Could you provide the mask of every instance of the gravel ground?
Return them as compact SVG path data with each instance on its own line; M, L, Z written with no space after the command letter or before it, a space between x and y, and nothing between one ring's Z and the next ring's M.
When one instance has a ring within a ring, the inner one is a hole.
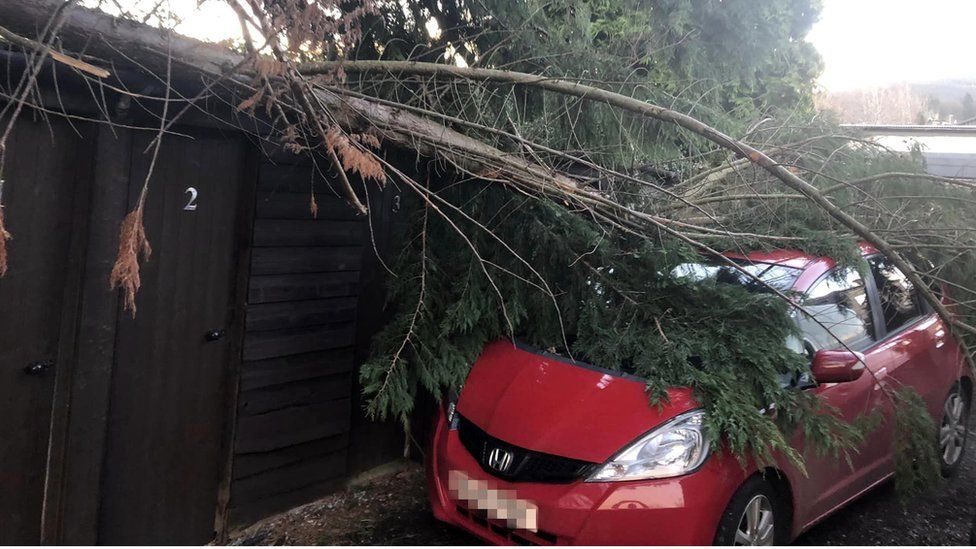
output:
M413 463L400 463L394 472L387 474L259 523L231 537L231 545L469 545L480 544L479 540L432 518L427 499L423 468Z
M231 544L239 545L479 545L479 540L433 519L428 506L422 469L414 464L401 464L391 472L315 502L264 521L232 536ZM933 488L930 493L911 501L906 507L900 504L890 482L880 486L801 536L795 543L802 545L954 545L967 544L969 527L976 512L976 453L970 448L958 476Z

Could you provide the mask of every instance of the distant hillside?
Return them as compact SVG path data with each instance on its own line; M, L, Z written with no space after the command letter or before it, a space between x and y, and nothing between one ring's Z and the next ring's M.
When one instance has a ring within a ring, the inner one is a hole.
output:
M911 87L919 94L927 98L929 111L939 115L939 120L948 120L951 115L957 122L976 117L976 82L960 80L945 80L940 82L912 84Z
M905 83L881 87L838 92L823 91L817 98L818 107L836 112L841 122L850 123L901 124L956 123L976 117L976 81L962 80L945 80L928 83Z

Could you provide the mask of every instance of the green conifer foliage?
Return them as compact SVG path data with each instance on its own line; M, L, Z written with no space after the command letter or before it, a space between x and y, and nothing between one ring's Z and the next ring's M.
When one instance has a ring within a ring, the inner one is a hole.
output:
M448 164L431 167L430 183L405 201L413 222L403 236L388 295L396 316L374 341L372 357L360 372L370 413L407 422L417 395L459 388L485 343L499 338L514 339L646 379L649 405L660 405L669 387L691 387L706 411L711 435L741 459L767 463L777 451L802 468L804 460L790 445L801 432L813 449L842 456L854 450L880 417L841 418L812 394L780 382L809 375L809 359L784 344L795 331L789 298L736 285L689 281L671 275L677 264L703 261L702 248L665 234L636 233L545 195L529 196L491 180L491 174L465 174ZM917 178L923 169L919 151L899 155L841 132L829 115L813 111L812 90L821 62L804 37L819 11L819 2L728 0L523 0L440 0L392 4L368 31L358 58L441 60L446 47L470 64L576 79L685 112L764 151L799 174L862 223L879 231L925 269L933 285L945 281L970 301L976 272L976 240L969 224L976 212L971 187ZM865 270L856 238L807 198L795 194L765 172L672 125L623 114L610 107L525 86L431 78L377 78L374 73L352 77L346 84L364 93L448 117L449 126L509 153L569 174L622 205L680 223L696 242L718 250L797 249ZM900 487L912 494L936 476L921 427L931 420L908 389L888 394L895 406ZM436 38L427 37L423 22L435 16L443 32ZM959 307L957 312L975 326L976 307Z
M692 387L708 413L707 418L717 442L720 435L736 455L768 461L776 449L803 466L788 440L798 427L823 451L843 452L859 442L862 431L830 414L810 393L783 386L779 380L809 373L809 361L783 344L795 330L786 302L776 296L730 284L693 282L671 275L676 265L702 259L694 249L672 239L650 240L607 232L589 220L545 199L517 196L502 188L470 182L444 185L443 198L461 206L449 222L418 205L415 228L397 266L391 296L402 313L377 337L375 357L361 370L365 393L371 396L370 410L381 417L408 418L418 388L435 395L459 386L487 341L514 336L538 347L646 378L650 405L660 404L670 387ZM778 414L759 413L772 407ZM399 351L395 368L390 362Z

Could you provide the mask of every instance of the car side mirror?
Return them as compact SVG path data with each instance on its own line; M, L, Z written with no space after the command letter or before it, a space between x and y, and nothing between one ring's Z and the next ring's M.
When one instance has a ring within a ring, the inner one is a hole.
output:
M820 350L815 353L812 363L811 372L815 380L819 383L837 383L855 381L863 374L865 366L863 354L851 351L839 349L840 350Z

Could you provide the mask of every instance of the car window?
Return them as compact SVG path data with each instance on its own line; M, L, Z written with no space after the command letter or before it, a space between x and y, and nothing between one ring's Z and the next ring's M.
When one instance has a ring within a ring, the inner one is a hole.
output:
M882 256L876 256L868 259L877 288L886 328L888 332L896 331L918 317L923 314L914 286L901 271L886 258Z
M674 268L671 273L673 277L695 281L710 281L720 283L740 285L745 287L751 291L760 292L769 292L768 286L783 292L789 291L803 270L778 264L737 262L739 270L727 264L709 263L683 263ZM764 284L758 283L755 278L761 280Z
M807 293L802 302L803 307L809 315L799 310L794 317L803 337L805 346L809 346L808 352L824 349L834 349L848 347L858 349L875 340L875 334L868 297L864 281L856 269L842 269L831 272L815 284Z

